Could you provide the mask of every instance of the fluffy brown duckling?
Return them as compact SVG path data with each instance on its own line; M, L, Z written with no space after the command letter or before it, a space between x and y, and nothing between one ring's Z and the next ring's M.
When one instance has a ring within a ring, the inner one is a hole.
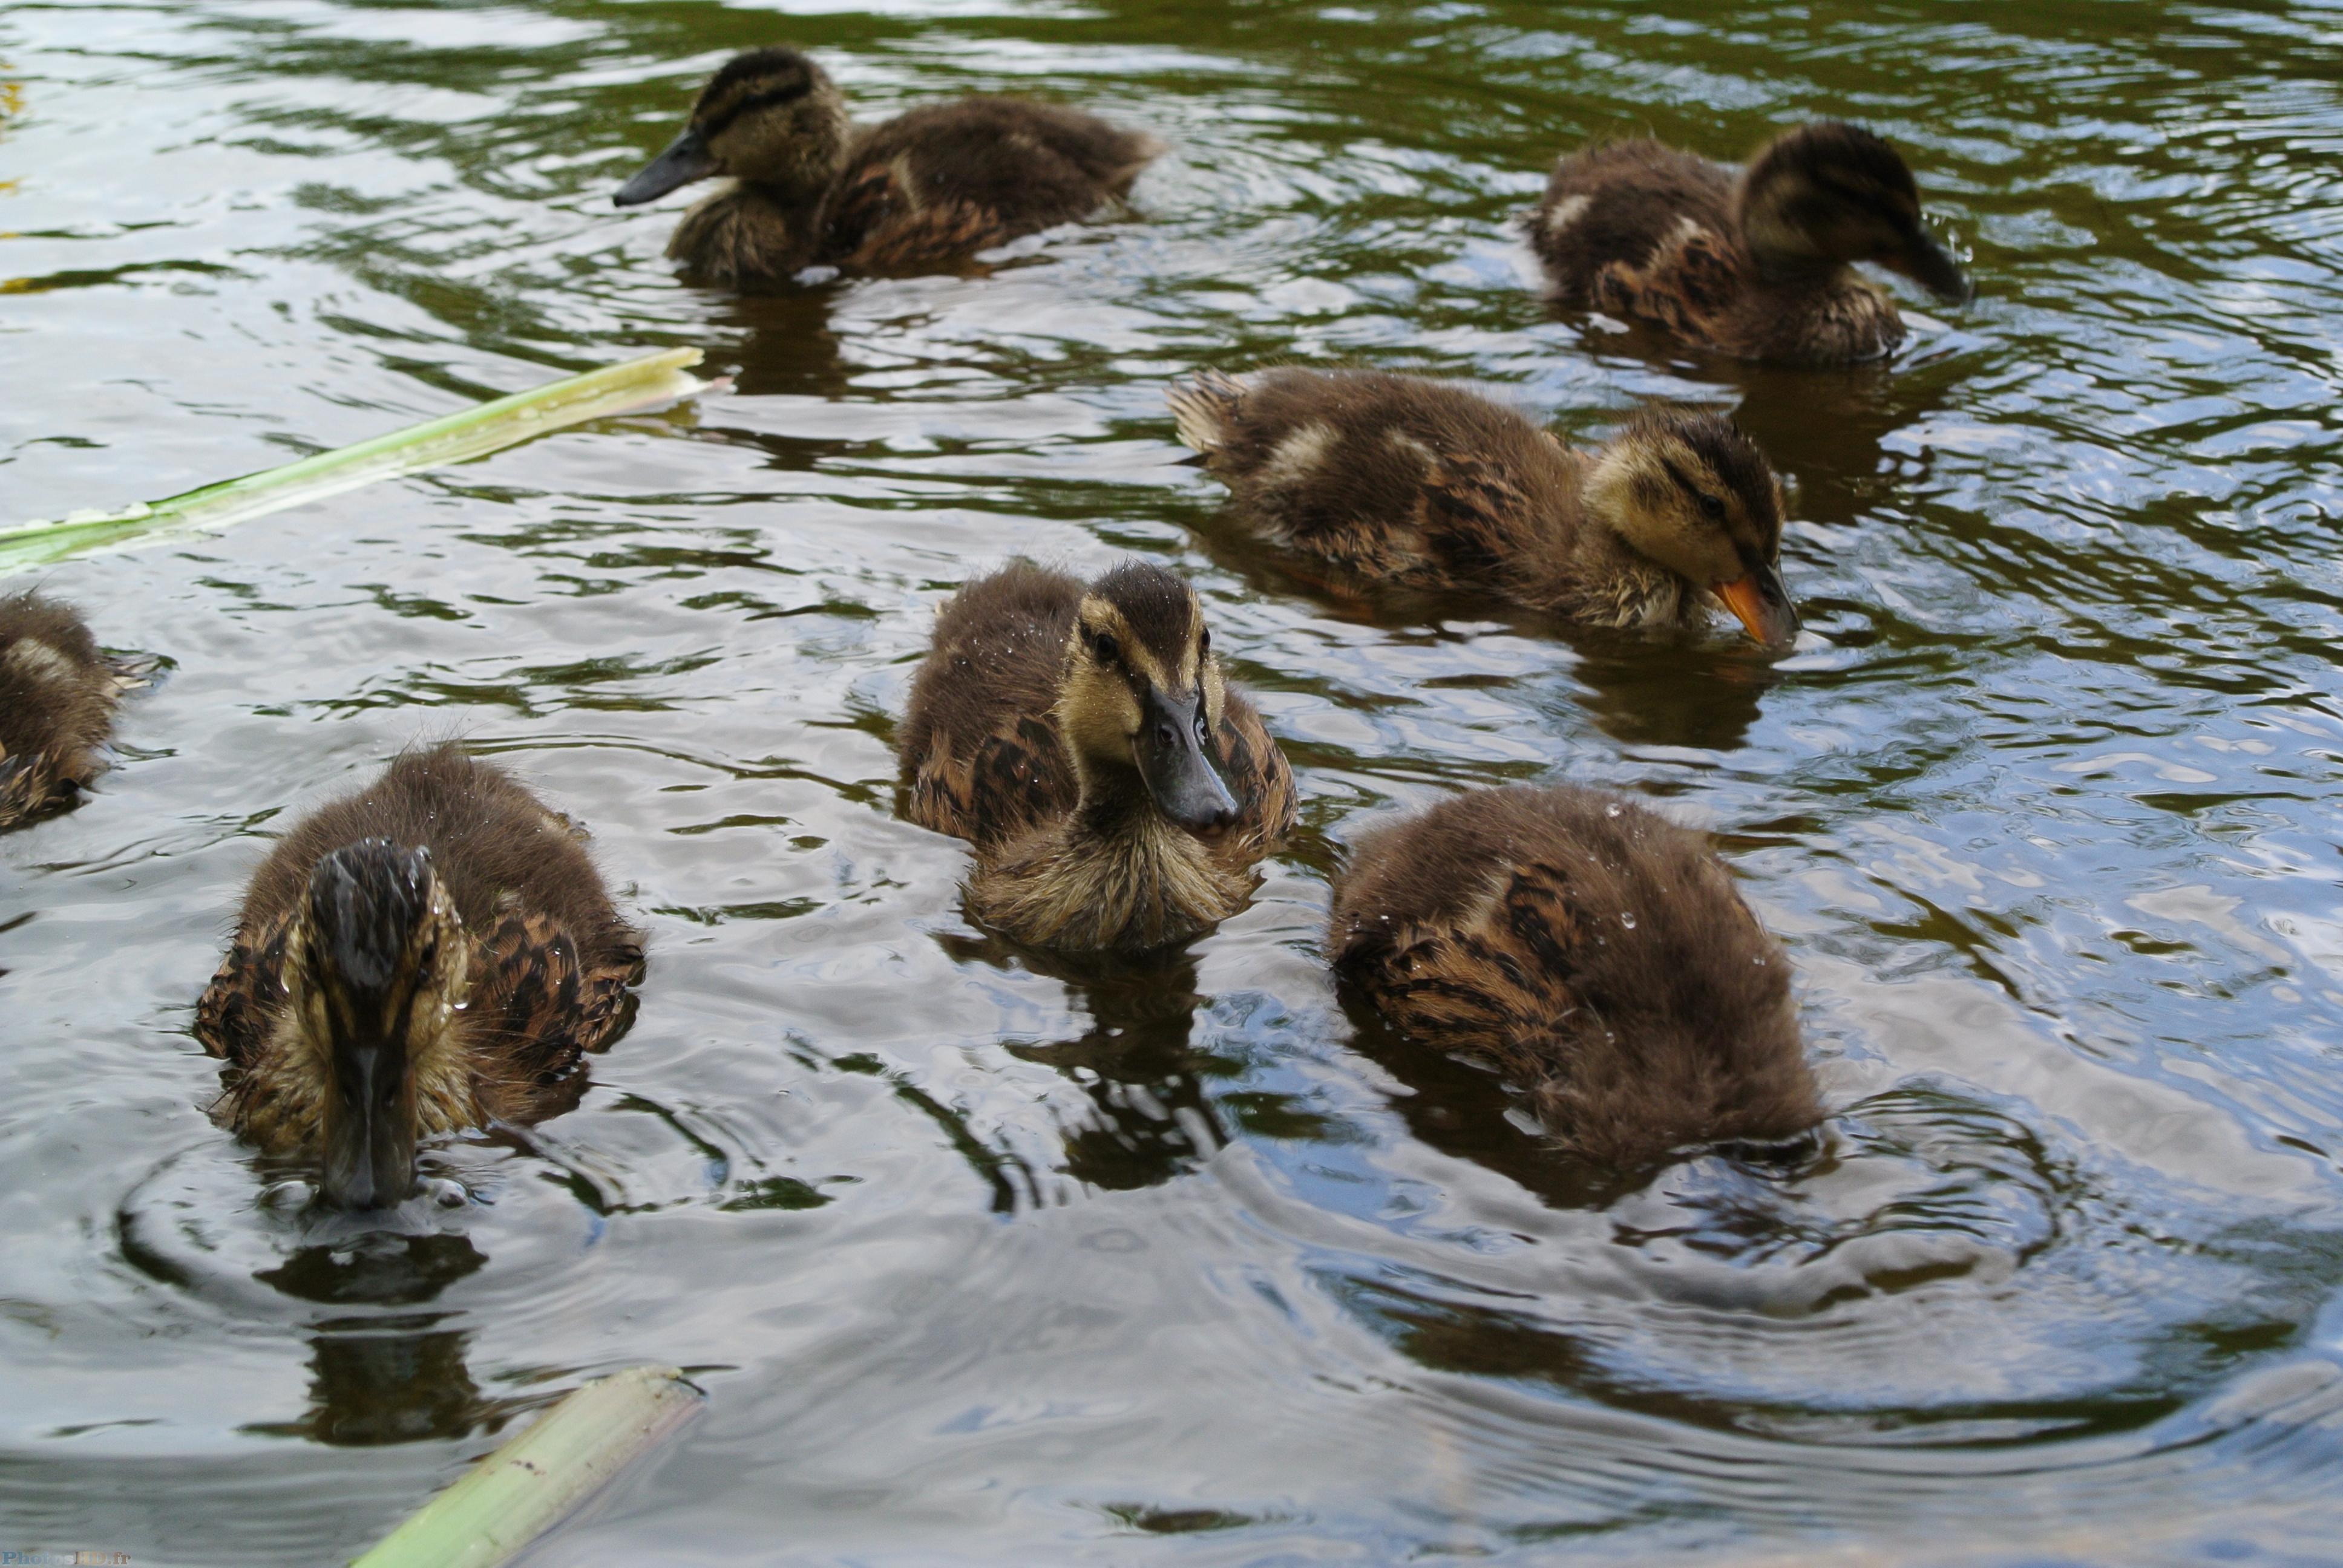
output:
M267 1152L318 1160L324 1201L351 1210L395 1205L414 1190L417 1141L455 1130L537 1120L575 1103L578 1058L613 1040L628 1016L628 987L641 967L640 936L621 920L572 827L501 770L450 744L398 757L372 785L309 813L282 839L251 879L231 950L197 1005L196 1038L229 1066L214 1117Z
M1697 835L1628 801L1589 789L1518 786L1465 793L1363 836L1335 887L1329 943L1337 974L1408 1036L1483 1060L1525 1091L1535 1114L1572 1150L1620 1169L1647 1165L1686 1145L1730 1141L1778 1141L1795 1137L1822 1120L1820 1096L1802 1049L1785 955L1735 893L1730 874Z
M1238 379L1206 371L1169 394L1180 437L1232 491L1231 511L1252 532L1368 578L1433 589L1484 593L1588 626L1663 628L1698 623L1714 596L1763 644L1787 647L1800 625L1778 569L1783 491L1766 458L1730 421L1714 414L1666 409L1644 413L1594 453L1573 451L1515 411L1443 382L1369 371L1322 372L1288 367Z
M966 902L973 917L1019 941L1064 950L1142 951L1189 940L1241 910L1251 895L1254 866L1293 824L1292 772L1251 704L1223 678L1196 595L1183 580L1153 565L1129 561L1090 583L1021 561L967 586L940 611L931 649L916 676L900 740L901 776L913 821L970 840L977 852Z
M843 95L821 68L797 50L777 46L750 51L726 63L699 95L684 132L613 197L620 207L645 203L692 181L725 175L731 182L686 213L666 252L697 279L730 287L788 277L812 264L859 273L903 273L943 267L1021 235L1083 218L1127 191L1140 170L1163 149L1161 142L1077 110L1019 99L981 96L920 107L873 127L850 124Z
M1688 342L1740 357L1812 365L1840 364L1882 357L1900 344L1906 329L1892 297L1855 273L1851 264L1866 261L1904 274L1948 302L1966 299L1970 287L1957 263L1923 226L1916 182L1901 156L1885 140L1856 125L1824 120L1777 136L1740 171L1645 138L1596 146L1565 156L1557 163L1539 206L1522 220L1559 304L1654 322Z
M122 692L131 683L124 668L104 656L80 614L68 604L28 591L0 597L0 831L66 806L105 769L103 751Z

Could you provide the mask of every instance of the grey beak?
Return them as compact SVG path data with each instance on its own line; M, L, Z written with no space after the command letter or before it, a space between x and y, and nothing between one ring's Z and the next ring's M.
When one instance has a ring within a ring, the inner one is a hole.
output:
M613 206L623 207L648 203L685 185L716 173L718 162L697 128L687 128L660 154L626 183L613 197Z
M363 1211L402 1202L413 1190L415 1149L411 1129L403 1124L393 1086L378 1080L403 1070L404 1063L388 1060L393 1053L379 1047L344 1045L337 1047L337 1091L345 1096L346 1131L326 1147L321 1190L325 1201L341 1209Z
M1906 254L1886 264L1914 279L1944 302L1954 304L1966 303L1971 297L1972 286L1955 258L1934 236L1916 225L1907 238Z
M1185 700L1151 690L1146 700L1142 729L1134 742L1135 756L1143 781L1159 809L1172 820L1189 831L1203 834L1221 832L1235 820L1238 806L1206 753L1199 731L1203 722L1202 685Z

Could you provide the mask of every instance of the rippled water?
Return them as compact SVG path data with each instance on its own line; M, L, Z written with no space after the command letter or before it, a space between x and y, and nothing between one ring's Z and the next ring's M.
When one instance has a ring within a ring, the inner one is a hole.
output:
M0 509L12 518L171 493L654 346L700 345L737 389L181 544L52 569L110 645L166 661L121 726L118 767L82 810L0 841L0 1546L121 1551L144 1563L308 1563L359 1549L533 1409L593 1373L647 1358L695 1368L708 1412L553 1554L586 1563L1554 1561L2333 1561L2343 1529L2343 908L2338 879L2343 12L2330 6L1188 5L928 0L890 12L548 0L489 7L209 0L199 5L11 5L0 16ZM204 1118L216 1076L186 1031L245 879L287 817L417 739L454 734L504 759L583 820L652 943L641 1017L572 1115L438 1156L481 1200L392 1234L352 1235L269 1209L256 1164ZM1700 1159L1631 1191L1592 1189L1544 1158L1488 1080L1345 1015L1313 952L1336 849L1360 813L1482 781L1554 777L1637 789L1715 831L1798 963L1805 1018L1836 1114L1825 1152L1785 1172ZM1796 485L1784 566L1810 628L1793 658L1492 622L1368 619L1215 530L1216 493L1171 441L1167 378L1274 360L1362 363L1480 378L1579 436L1654 397L1733 406ZM1011 553L1093 568L1128 551L1184 569L1302 778L1306 828L1248 913L1157 971L1036 973L959 918L962 848L895 818L889 735L936 604ZM1128 219L1026 241L985 275L823 286L749 300L679 286L659 255L680 200L623 214L607 201L727 51L783 38L813 47L868 111L995 88L1078 99L1169 138ZM1728 156L1809 114L1860 116L1908 149L1935 214L1973 254L1979 297L1881 370L1761 373L1544 311L1508 225L1564 146L1641 129Z

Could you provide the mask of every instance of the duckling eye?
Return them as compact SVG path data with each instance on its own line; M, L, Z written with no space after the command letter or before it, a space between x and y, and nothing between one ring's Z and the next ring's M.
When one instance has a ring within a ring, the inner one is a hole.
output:
M1114 663L1119 658L1119 645L1112 635L1105 632L1090 633L1091 648L1094 658L1102 663Z
M1211 635L1208 628L1200 631L1198 644L1198 652L1200 659L1209 655L1211 648Z
M1704 491L1694 491L1698 505L1704 518L1713 522L1722 523L1725 516L1725 503L1718 498Z

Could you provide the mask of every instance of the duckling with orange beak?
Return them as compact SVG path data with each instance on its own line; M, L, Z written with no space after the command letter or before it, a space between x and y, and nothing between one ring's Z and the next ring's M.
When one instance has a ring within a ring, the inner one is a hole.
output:
M1280 368L1238 378L1205 371L1169 394L1180 437L1231 490L1229 511L1240 527L1282 547L1324 560L1367 582L1498 598L1582 625L1658 628L1694 625L1719 603L1763 646L1778 650L1793 643L1800 623L1778 567L1785 498L1766 457L1729 420L1712 413L1664 408L1643 413L1595 451L1572 450L1519 413L1457 386L1379 372Z

